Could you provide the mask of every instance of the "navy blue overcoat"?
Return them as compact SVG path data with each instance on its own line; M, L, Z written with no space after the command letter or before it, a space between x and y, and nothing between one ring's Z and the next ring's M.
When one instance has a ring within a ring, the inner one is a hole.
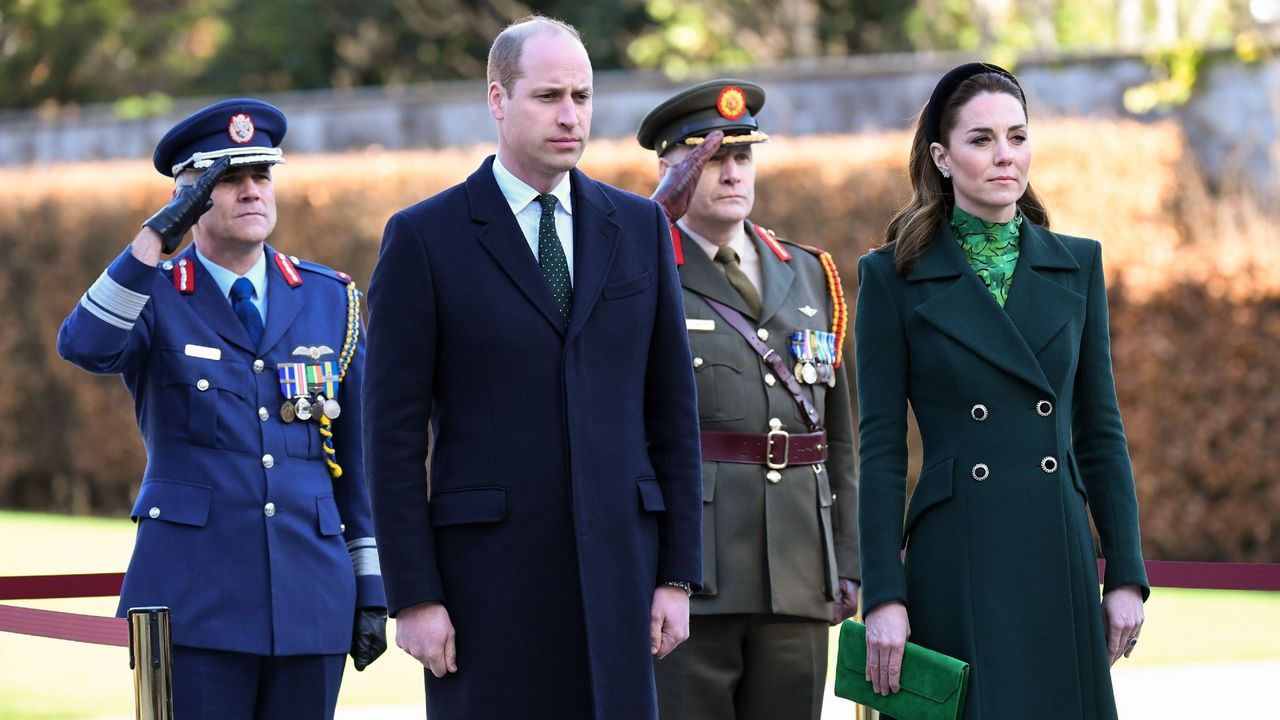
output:
M930 247L904 277L894 269L892 251L872 252L862 258L855 330L860 418L860 524L864 607L869 610L894 599L906 603L913 641L965 660L973 665L965 715L966 720L1109 720L1115 717L1090 520L1096 524L1106 565L1105 589L1126 585L1147 586L1140 544L1135 488L1112 375L1106 294L1099 243L1023 223L1020 253L1006 305L1002 309L967 262L949 228L941 225ZM924 449L923 470L910 502L906 502L908 404L918 421Z
M283 422L279 411L284 400L275 365L312 359L294 353L300 348L332 348L322 359L335 361L348 335L350 278L315 263L288 261L266 246L268 309L264 334L256 347L191 246L159 268L140 263L127 248L92 286L60 328L58 353L88 372L120 374L132 396L148 462L131 516L138 522L137 539L120 597L120 613L134 606L165 605L172 610L172 637L174 644L263 655L343 654L350 650L355 607L384 606L362 466L360 420L362 342L336 394L344 409L333 425L335 451L343 476L332 479L325 463L317 422Z
M648 631L654 587L666 578L700 582L701 490L696 400L679 285L666 221L656 204L572 172L574 250L573 310L565 329L547 283L492 173L490 158L467 181L392 216L370 288L370 339L365 402L366 459L390 611L427 601L444 601L457 633L457 672L439 680L427 672L427 707L432 718L655 718L656 710ZM430 449L430 491L424 465Z

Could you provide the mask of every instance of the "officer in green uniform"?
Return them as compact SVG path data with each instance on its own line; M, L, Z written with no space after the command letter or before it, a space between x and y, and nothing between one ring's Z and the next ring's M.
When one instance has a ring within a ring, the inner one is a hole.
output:
M636 136L643 147L657 151L663 185L693 183L685 212L672 227L698 395L703 463L703 590L691 598L691 638L655 667L661 717L667 720L819 719L821 712L828 652L828 626L856 612L858 571L857 513L851 404L841 350L848 317L839 278L829 253L781 239L747 219L754 202L755 169L752 146L768 140L755 119L766 97L755 83L724 79L700 83L661 103L646 116ZM720 139L722 143L698 176L689 173L694 147Z

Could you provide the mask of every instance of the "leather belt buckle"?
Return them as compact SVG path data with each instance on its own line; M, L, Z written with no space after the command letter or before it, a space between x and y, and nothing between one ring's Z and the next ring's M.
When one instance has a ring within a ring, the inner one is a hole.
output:
M765 463L768 468L774 470L785 469L789 465L790 434L781 429L781 421L774 417L770 422L770 430L766 435L766 446ZM782 447L782 459L780 463L774 461L774 449L775 439L781 437Z

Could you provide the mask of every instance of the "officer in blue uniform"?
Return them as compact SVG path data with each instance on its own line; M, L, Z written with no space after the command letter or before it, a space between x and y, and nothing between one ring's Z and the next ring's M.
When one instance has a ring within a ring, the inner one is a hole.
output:
M153 157L157 170L176 179L173 196L91 286L59 330L60 356L92 373L121 375L131 395L149 460L131 516L138 524L135 548L121 592L120 613L137 606L168 606L172 612L174 710L177 718L332 718L348 651L360 671L385 650L385 602L362 467L360 398L364 346L357 291L348 275L277 252L265 243L277 220L271 166L285 161L279 147L287 122L280 110L259 100L237 99L212 104L178 124L160 140ZM183 252L164 262L190 228L195 239Z

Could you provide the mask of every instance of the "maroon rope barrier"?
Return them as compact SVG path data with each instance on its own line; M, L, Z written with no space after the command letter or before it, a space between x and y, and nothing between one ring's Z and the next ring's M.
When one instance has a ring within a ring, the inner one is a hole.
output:
M11 632L42 637L113 646L129 647L128 625L124 619L92 616L61 612L0 605L0 632Z
M41 599L109 596L118 596L124 579L123 573L97 573L91 574L25 576L0 577L0 600Z
M1145 561L1149 584L1153 587L1229 590L1280 591L1280 563L1239 563L1171 561ZM1105 576L1105 559L1098 561L1099 578Z

